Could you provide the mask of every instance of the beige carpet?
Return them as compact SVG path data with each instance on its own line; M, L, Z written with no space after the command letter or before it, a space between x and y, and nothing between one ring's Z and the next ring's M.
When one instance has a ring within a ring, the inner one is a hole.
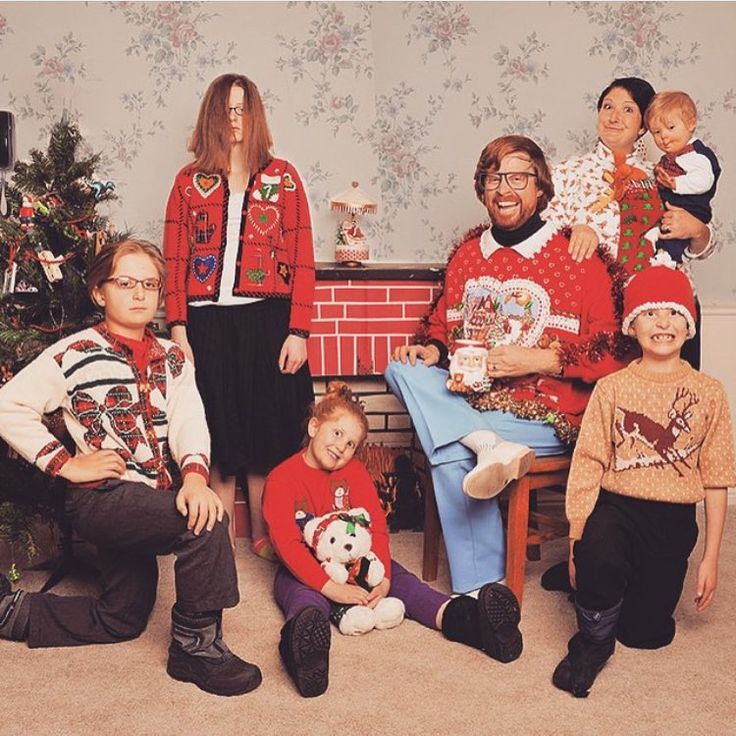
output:
M3 736L94 735L218 736L223 734L303 734L307 736L479 734L607 734L688 736L736 733L736 579L736 541L727 529L721 565L721 588L712 609L698 616L693 609L693 564L678 613L678 636L669 648L653 653L619 648L586 700L577 700L554 689L549 680L575 624L571 606L563 595L543 592L538 578L547 565L562 558L565 541L545 545L542 562L528 564L523 616L524 652L518 661L502 666L474 650L444 640L441 635L408 620L396 629L352 639L333 633L330 688L324 696L309 701L299 697L281 667L276 648L282 617L271 597L273 566L252 556L241 539L237 556L243 599L239 607L225 613L226 638L232 649L261 666L265 680L256 692L236 698L219 698L169 679L164 670L173 592L170 560L162 559L158 602L143 637L125 644L31 651L21 644L0 641L0 691L3 701L0 732ZM420 568L421 534L406 532L391 537L396 558L414 571ZM78 579L61 583L55 591L63 594L91 589ZM24 584L29 590L41 586L44 577L37 573L25 573ZM442 560L438 587L447 591L446 565ZM691 559L699 560L700 546Z

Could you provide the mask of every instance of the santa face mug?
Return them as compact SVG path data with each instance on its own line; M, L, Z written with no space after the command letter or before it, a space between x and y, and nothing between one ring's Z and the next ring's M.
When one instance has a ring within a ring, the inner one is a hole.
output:
M485 391L490 388L491 381L487 372L487 351L482 341L468 340L457 340L454 345L454 351L450 358L449 372L450 376L447 382L448 389L455 392L466 393Z

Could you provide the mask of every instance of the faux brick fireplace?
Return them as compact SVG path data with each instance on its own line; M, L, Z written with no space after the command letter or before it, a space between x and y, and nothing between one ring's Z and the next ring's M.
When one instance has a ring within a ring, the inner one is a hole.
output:
M339 378L346 381L364 404L370 428L367 442L408 449L411 445L412 433L410 420L400 403L388 390L382 376L391 354L396 347L410 343L417 329L419 320L427 311L443 275L443 266L439 264L370 264L354 269L330 263L318 263L314 318L308 346L308 357L317 398L324 394L329 380ZM236 525L238 536L250 536L246 505L239 491L236 503Z
M315 308L311 337L308 344L309 363L313 376L359 376L382 375L391 354L396 347L407 343L415 333L420 317L426 313L442 274L440 268L404 264L370 265L359 268L348 268L318 263Z

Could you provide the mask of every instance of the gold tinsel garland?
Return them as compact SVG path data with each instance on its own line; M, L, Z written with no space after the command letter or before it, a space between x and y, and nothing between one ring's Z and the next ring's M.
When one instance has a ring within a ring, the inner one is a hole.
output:
M553 426L555 433L562 443L570 445L575 442L580 428L568 420L563 414L553 411L540 401L532 399L518 400L513 398L509 389L502 389L485 393L468 394L466 398L469 404L474 408L480 411L496 410L511 413L518 418L527 420L540 421Z

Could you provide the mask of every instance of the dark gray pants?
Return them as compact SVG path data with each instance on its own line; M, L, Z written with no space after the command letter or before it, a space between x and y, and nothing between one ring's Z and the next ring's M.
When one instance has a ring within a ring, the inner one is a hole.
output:
M99 598L31 593L28 645L32 647L71 646L94 643L111 643L138 637L145 628L156 597L158 574L157 555L175 554L175 568L176 602L181 610L192 613L216 611L235 606L239 600L237 578L228 531L227 517L210 531L203 530L198 536L186 528L187 520L175 507L176 491L157 491L142 483L110 481L94 489L70 488L67 492L66 509L75 530L81 537L98 547L102 592Z

